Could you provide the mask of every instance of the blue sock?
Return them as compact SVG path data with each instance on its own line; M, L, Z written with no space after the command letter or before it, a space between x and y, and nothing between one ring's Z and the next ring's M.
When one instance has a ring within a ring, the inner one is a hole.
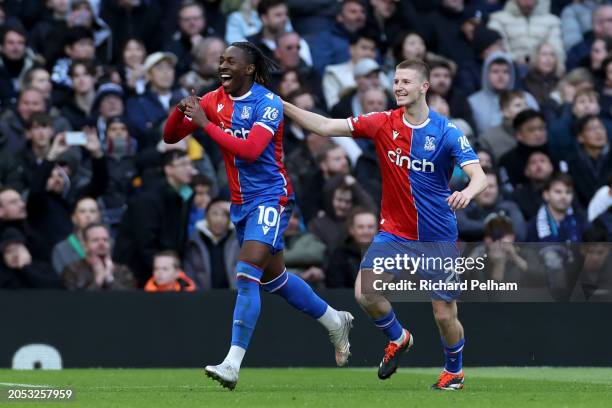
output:
M266 283L262 284L263 289L267 292L279 295L285 299L290 305L316 319L320 318L328 308L328 304L318 296L308 284L297 275L285 271L273 280Z
M374 320L374 324L383 331L390 341L396 341L402 336L403 332L403 328L397 319L393 310L391 310L387 315L380 318Z
M245 262L239 261L236 267L237 275L236 284L238 291L233 317L232 334L232 345L238 346L246 350L248 346L257 322L260 311L260 295L259 290L260 282L263 272L260 268Z
M461 338L459 342L455 345L449 346L445 343L444 339L442 339L442 343L444 347L445 361L445 371L450 373L455 374L459 373L462 369L462 351L464 346L465 340L464 338Z

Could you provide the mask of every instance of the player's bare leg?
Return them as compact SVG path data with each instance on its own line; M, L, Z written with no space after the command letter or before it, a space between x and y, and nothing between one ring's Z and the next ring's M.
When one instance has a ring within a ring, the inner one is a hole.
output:
M414 339L410 332L401 326L394 314L391 303L381 294L377 293L369 293L361 289L366 286L372 286L367 283L373 275L371 270L365 270L359 272L355 282L355 297L358 303L361 307L373 320L376 326L383 331L390 341L386 347L384 356L379 366L378 375L380 379L386 379L392 376L396 371L399 366L399 361L402 354L410 349L414 343ZM386 282L391 281L394 277L386 272L380 275L376 275L376 279L381 279ZM363 285L362 276L367 282Z
M432 300L433 313L443 341L446 362L444 370L432 388L442 390L455 390L463 388L464 377L462 367L462 351L464 343L464 330L458 318L458 314L456 301L448 302L441 300Z
M262 286L267 292L280 295L292 306L316 319L328 330L330 339L335 349L335 358L338 366L342 366L347 363L350 352L349 333L352 326L353 316L347 311L337 311L318 297L309 285L296 275L287 274L282 251L273 256L265 269Z
M245 241L240 251L236 268L237 275L236 283L238 291L233 317L232 336L232 344L226 357L221 364L214 366L205 366L205 374L225 387L233 390L237 384L239 370L258 318L260 310L260 301L259 288L264 269L267 267L272 257L269 246L257 241Z

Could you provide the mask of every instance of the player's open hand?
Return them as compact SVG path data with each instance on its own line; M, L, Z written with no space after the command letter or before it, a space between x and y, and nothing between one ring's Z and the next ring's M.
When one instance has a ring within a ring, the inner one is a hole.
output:
M446 201L453 211L460 209L466 208L472 199L464 193L460 191L455 191L452 195L447 198Z

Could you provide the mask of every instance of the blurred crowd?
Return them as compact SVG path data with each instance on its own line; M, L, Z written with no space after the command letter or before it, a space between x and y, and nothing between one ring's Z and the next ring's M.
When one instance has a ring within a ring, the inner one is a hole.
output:
M221 151L201 129L174 146L164 144L160 136L167 116L179 100L193 91L201 95L218 87L218 60L228 43L250 40L279 65L269 85L282 98L302 108L337 118L396 108L391 88L395 64L405 59L422 58L431 66L429 106L449 118L470 138L489 180L489 187L457 215L460 241L481 242L506 264L524 266L511 251L491 250L494 241L566 244L586 241L609 242L612 231L612 160L609 149L612 132L612 5L609 1L546 0L2 0L0 10L0 288L61 287L72 290L143 288L148 291L187 291L235 287L234 266L240 249L229 218L229 194ZM377 232L381 182L375 149L371 141L346 138L322 138L285 120L284 161L296 189L296 205L284 238L286 267L317 287L352 287L363 249ZM467 183L466 176L457 166L450 187L460 190Z

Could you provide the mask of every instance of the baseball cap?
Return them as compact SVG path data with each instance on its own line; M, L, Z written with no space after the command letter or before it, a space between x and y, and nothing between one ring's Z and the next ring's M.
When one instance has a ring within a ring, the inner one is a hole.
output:
M5 229L2 233L0 237L0 251L4 251L7 246L11 244L17 243L26 244L26 239L23 233L15 227L10 227Z
M173 53L167 52L156 52L151 54L145 59L144 66L145 72L148 72L152 68L159 63L164 60L170 60L171 64L176 66L177 61L177 57Z
M374 71L380 71L380 67L378 63L374 59L368 58L363 58L358 61L355 65L353 69L353 73L355 77L367 75Z

